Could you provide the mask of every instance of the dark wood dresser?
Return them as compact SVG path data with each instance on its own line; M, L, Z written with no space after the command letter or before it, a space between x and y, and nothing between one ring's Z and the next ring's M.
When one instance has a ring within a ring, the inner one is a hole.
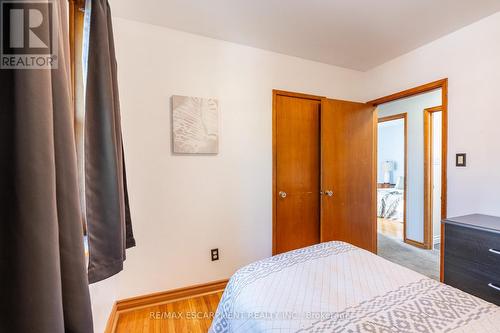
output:
M445 230L444 245L444 282L452 286L490 302L500 305L500 218L491 216L475 214L461 217L447 219L443 221Z

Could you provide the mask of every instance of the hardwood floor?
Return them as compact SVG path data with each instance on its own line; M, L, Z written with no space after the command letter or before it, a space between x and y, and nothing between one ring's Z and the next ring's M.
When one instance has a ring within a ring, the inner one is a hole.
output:
M402 240L403 238L403 223L401 222L386 219L382 218L378 218L377 230L378 232L390 237L396 238Z
M121 313L117 322L115 333L163 333L167 332L184 333L198 333L207 332L210 326L223 292L223 290L198 296L187 298Z

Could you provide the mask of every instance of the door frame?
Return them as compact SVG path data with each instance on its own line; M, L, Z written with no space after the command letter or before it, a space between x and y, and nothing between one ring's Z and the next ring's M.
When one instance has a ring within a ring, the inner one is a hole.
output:
M433 128L433 114L437 112L442 112L442 106L435 106L424 110L423 114L424 118L424 245L426 249L433 249L433 184L434 174L432 165L433 163L433 135L434 137Z
M272 165L273 163L272 170L272 255L277 255L277 245L277 193L278 193L276 177L277 177L277 109L276 105L278 96L282 96L321 101L325 97L306 94L273 89L272 94Z
M442 117L442 168L441 191L441 219L446 219L447 215L447 166L448 130L448 79L445 78L440 80L402 91L367 102L375 106L389 102L417 95L441 88L442 90L442 101L441 105ZM444 275L444 225L441 223L440 270L440 280L443 281Z
M403 241L409 243L406 236L407 204L407 192L408 160L408 141L407 137L408 129L408 114L406 113L402 113L384 117L378 119L378 124L385 122L403 119L404 123L404 164L405 162L404 169L404 194L403 198L404 202L403 213ZM376 165L378 169L378 161L377 161ZM378 153L376 158L378 159ZM377 133L377 139L378 137L378 132ZM378 131L378 126L376 130ZM377 149L378 151L378 144ZM378 225L378 218L377 223Z

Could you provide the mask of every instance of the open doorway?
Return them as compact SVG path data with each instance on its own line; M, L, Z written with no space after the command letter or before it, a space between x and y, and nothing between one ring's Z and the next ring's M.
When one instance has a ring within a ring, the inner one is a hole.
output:
M406 206L406 187L405 182L406 178L407 152L407 113L402 113L378 118L377 163L377 232L384 237L391 237L403 242L405 238Z
M430 84L382 98L372 102L377 108L377 115L379 122L377 138L378 143L377 180L377 232L378 255L439 281L441 270L440 250L441 238L441 220L446 217L446 201L447 87L447 80L441 80ZM389 227L402 227L402 231L392 233ZM402 218L398 218L398 211L404 212Z
M429 108L424 110L424 244L426 249L439 249L441 241L441 232L440 228L441 214L441 185L442 163L442 109L439 105L438 107Z

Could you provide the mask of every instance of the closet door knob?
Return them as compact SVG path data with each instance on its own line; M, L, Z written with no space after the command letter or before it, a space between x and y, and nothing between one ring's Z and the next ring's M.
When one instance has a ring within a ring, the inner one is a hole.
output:
M326 196L331 197L333 196L333 191L331 190L327 190L324 192Z
M279 195L279 197L283 199L286 198L287 194L286 192L282 191L280 191L278 195Z

